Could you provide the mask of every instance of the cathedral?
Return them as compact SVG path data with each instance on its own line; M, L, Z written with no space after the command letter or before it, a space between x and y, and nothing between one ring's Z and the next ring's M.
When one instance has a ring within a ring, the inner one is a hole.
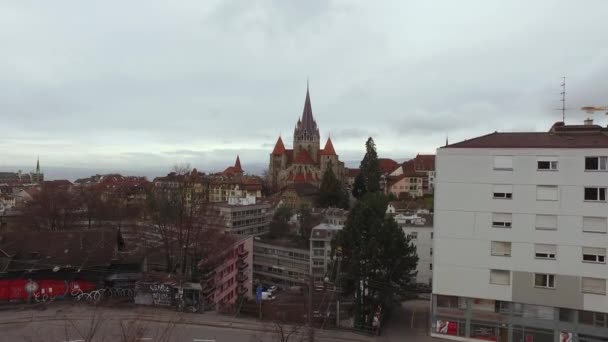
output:
M313 115L308 87L307 89L303 112L294 129L292 149L286 149L280 135L270 156L270 162L268 175L270 184L275 192L290 184L297 183L307 183L319 187L324 173L330 166L339 180L343 182L345 172L344 163L339 160L332 143L331 138L328 138L323 149L320 148L320 133Z

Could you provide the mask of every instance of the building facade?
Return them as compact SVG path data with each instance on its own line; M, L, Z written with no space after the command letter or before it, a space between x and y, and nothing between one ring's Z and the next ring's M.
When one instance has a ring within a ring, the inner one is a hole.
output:
M254 256L253 263L254 267L253 271L255 280L265 284L273 284L284 287L296 286L300 286L308 284L308 277L310 273L310 253L308 248L301 248L293 243L289 240L269 240L262 237L257 237L254 241Z
M320 133L313 115L308 87L302 116L298 121L294 130L292 149L286 149L281 137L279 137L270 156L268 179L271 187L274 191L278 191L289 184L298 183L309 183L319 188L324 172L331 167L338 180L344 180L345 174L344 163L339 160L330 137L328 138L324 148L320 149Z
M606 262L608 205L606 201L608 182L608 129L592 124L567 126L558 121L548 132L520 133L493 133L438 149L435 206L435 224L432 317L431 335L459 340L527 341L605 341L608 334L608 298L605 291L608 268Z
M410 215L398 214L393 217L405 235L409 237L411 242L416 248L418 259L415 282L426 287L430 287L432 283L433 271L433 240L434 236L433 227L433 216L429 214L419 214Z
M252 268L253 262L253 237L249 236L247 237L240 237L234 245L226 251L225 255L220 264L209 267L203 266L201 277L201 281L203 300L204 305L206 309L218 309L229 308L236 303L238 298L243 298L250 299L254 297Z
M310 240L310 265L312 272L311 271L315 285L323 285L326 277L330 277L335 271L331 268L335 265L332 253L332 247L331 243L333 239L344 226L343 224L335 224L324 222L312 228Z
M228 202L217 203L213 205L214 209L212 216L218 214L220 221L221 228L226 232L237 235L259 235L268 232L270 223L274 212L270 203L264 202L256 202L256 197L251 197L241 198L231 197Z

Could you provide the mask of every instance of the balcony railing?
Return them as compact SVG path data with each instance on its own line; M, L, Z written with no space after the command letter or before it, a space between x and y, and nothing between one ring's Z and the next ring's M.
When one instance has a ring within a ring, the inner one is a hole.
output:
M238 260L237 264L237 268L240 270L242 270L248 267L248 264L242 260Z
M215 270L210 270L212 271L208 271L203 273L202 272L201 279L206 280L208 280L214 277L216 272Z
M238 252L238 257L240 258L244 258L248 256L249 252L249 251L244 249Z
M237 293L240 295L245 295L248 291L248 289L246 287L242 286L238 286L237 289Z
M239 273L236 278L237 280L237 282L241 282L241 283L246 281L248 279L247 275L243 273Z
M203 294L204 295L206 296L212 293L215 289L215 285L211 284L212 285L208 285L204 286L202 290Z

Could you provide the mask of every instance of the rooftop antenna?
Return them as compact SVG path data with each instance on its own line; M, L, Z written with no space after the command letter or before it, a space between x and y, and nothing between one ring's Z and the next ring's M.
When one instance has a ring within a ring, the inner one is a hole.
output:
M566 99L566 78L567 77L563 76L561 85L562 87L561 97L562 107L561 109L562 113L562 122L565 123L565 113L566 107L565 109Z

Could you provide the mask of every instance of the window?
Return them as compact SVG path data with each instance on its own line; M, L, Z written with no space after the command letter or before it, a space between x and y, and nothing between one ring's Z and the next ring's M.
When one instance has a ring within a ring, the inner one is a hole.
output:
M430 234L430 238L433 239L434 238L434 234L432 231Z
M512 161L512 156L494 156L494 169L497 170L513 170Z
M512 194L513 190L512 189L512 185L494 185L493 188L493 198L500 199L512 199Z
M432 272L433 268L433 264L431 262L429 265L429 268Z
M598 217L583 217L583 231L586 232L597 232L606 233L607 231L607 220L606 218Z
M535 224L536 229L542 229L553 230L557 229L557 216L555 215L536 215Z
M582 292L587 293L602 294L606 294L606 280L604 279L598 278L582 277Z
M430 251L430 256L434 255L433 254L433 249L431 246Z
M510 285L510 271L506 270L490 270L490 282L491 284L504 285Z
M511 242L496 241L492 241L491 244L491 255L496 256L511 256Z
M558 187L556 186L544 185L540 185L538 186L537 187L537 200L542 201L557 201L558 199Z
M537 170L542 171L546 171L557 170L558 168L558 162L555 157L542 157L538 159L537 164Z
M555 288L555 275L549 274L535 274L534 277L534 287L551 288Z
M583 258L583 262L598 263L605 263L606 252L606 248L600 248L584 247L582 248Z
M313 248L321 248L325 247L325 242L323 241L313 241Z
M493 213L492 216L492 226L495 227L506 228L510 228L512 225L512 214L508 213Z
M416 240L417 238L417 232L412 232L407 236L412 240Z
M606 156L596 156L592 157L586 157L585 160L585 170L588 171L605 171L608 169L607 166L608 157Z
M314 249L313 256L323 256L325 255L325 251L322 249Z
M557 249L556 245L540 244L535 244L535 256L536 258L545 259L556 259L556 255Z
M600 187L585 187L584 190L584 200L587 201L606 201L606 188Z

